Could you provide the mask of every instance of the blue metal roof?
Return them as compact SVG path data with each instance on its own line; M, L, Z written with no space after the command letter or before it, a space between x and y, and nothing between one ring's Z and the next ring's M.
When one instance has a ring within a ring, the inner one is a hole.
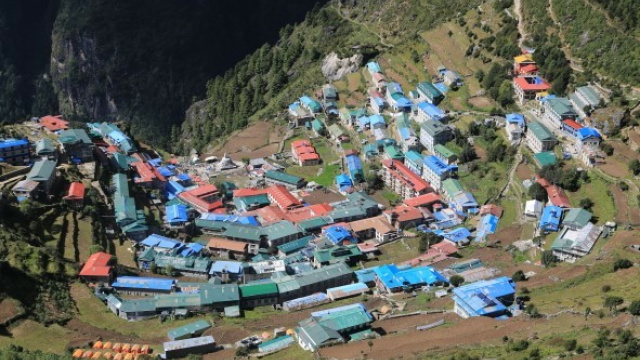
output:
M379 115L375 114L377 115L372 115L369 117L370 121L372 127L375 127L377 125L386 125L386 122L383 116L381 115Z
M366 116L362 116L358 118L357 121L360 127L364 128L365 127L368 125L370 125L371 119L370 121L370 117Z
M171 279L167 279L146 277L124 276L116 277L116 281L110 285L115 288L130 289L138 289L153 290L170 291L173 287L175 280Z
M577 138L580 140L584 140L590 138L601 138L601 136L597 130L593 128L589 127L584 127L580 129L579 129L577 134Z
M188 220L187 213L187 209L185 205L177 204L176 205L166 206L166 217L168 222L185 222Z
M356 303L354 304L346 305L338 307L328 309L314 312L311 313L311 317L316 318L321 318L328 315L335 313L342 312L347 310L356 309L360 309L368 313L364 304L360 303Z
M373 283L375 280L375 272L374 270L378 267L371 267L373 268L368 268L360 270L354 271L357 281L361 283Z
M353 154L346 156L347 164L347 165L351 173L358 170L362 170L362 164L360 159L358 155L354 154Z
M515 295L515 284L509 277L500 277L492 279L480 281L453 289L454 299L458 305L464 309L470 316L485 316L500 315L506 311L505 305L500 302L500 299Z
M444 163L441 159L433 155L428 156L424 157L423 161L426 166L433 171L439 176L441 176L447 172L458 169L457 165L448 165Z
M341 186L339 187L346 186L352 186L353 184L351 180L347 174L342 173L338 175L337 175L335 180L337 185Z
M405 286L416 286L424 284L429 285L441 282L446 283L447 279L430 266L411 268L405 270L401 270L394 264L389 265L382 265L373 270L374 271L379 280L389 289L396 289Z
M406 107L410 107L414 104L411 101L404 96L401 96L394 99L399 107L408 108Z
M243 216L231 215L208 213L204 213L206 214L202 214L200 218L204 220L225 222L241 224L243 225L258 226L260 225L256 218L252 216Z
M166 167L158 167L157 169L160 174L165 177L173 176L174 174L174 172Z
M201 253L204 248L204 246L198 243L191 243L187 244L185 248L184 248L180 251L180 255L184 257L188 257L193 255L197 255Z
M157 234L153 234L142 240L141 244L148 247L156 247L160 248L173 249L182 246L182 243L176 240L169 238Z
M524 115L516 113L509 113L511 114L506 114L506 121L509 123L513 123L518 125L523 128L525 124L525 120Z
M160 158L156 158L152 159L149 159L147 162L153 166L155 167L159 167L161 165L162 161L162 159Z
M387 91L391 94L395 94L397 93L402 94L404 93L402 88L401 85L395 82L391 82L387 84Z
M560 224L563 211L561 207L550 205L544 208L542 214L540 221L540 228L547 231L558 231Z
M338 225L334 225L336 226L331 226L323 230L323 232L332 243L337 244L341 244L345 241L349 241L349 242L353 243L357 241L349 231L345 227Z
M0 149L3 149L15 146L22 146L29 145L29 143L27 139L9 139L5 140L1 140L0 143Z
M242 273L242 263L235 261L224 261L220 260L213 263L209 272L209 274L221 273L225 273L238 274Z
M378 73L382 72L380 66L377 62L373 61L370 62L366 64L367 67L370 72L378 72Z
M400 135L403 140L407 140L408 139L412 136L411 131L409 128L398 128L399 135Z
M191 178L188 174L184 173L180 173L182 174L177 175L178 179L182 181L190 181L191 179Z
M355 283L354 283L336 287L326 289L328 295L331 292L337 291L341 291L348 292L362 290L368 290L368 286L363 283L359 282Z
M476 241L484 240L486 235L495 233L497 229L498 221L499 223L499 218L491 214L486 214L482 219L478 226L478 229L476 233Z
M426 113L427 115L433 119L438 120L444 117L445 115L443 111L435 105L431 103L427 102L422 102L417 105L419 109Z
M453 242L457 243L463 240L467 239L471 236L471 232L466 228L462 227L455 229L445 232L441 232L441 236Z

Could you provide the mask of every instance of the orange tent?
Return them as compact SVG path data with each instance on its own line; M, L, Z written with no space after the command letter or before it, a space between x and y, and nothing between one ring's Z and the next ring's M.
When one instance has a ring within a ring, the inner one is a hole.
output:
M84 352L82 357L85 358L89 358L93 355L93 351L89 350Z
M141 349L141 345L137 344L134 344L131 348L131 352L135 354L140 353Z
M124 358L124 360L133 360L134 354L130 353L127 353Z
M108 360L109 360L113 357L113 353L109 352L105 352L103 355L104 358Z
M120 352L122 349L122 344L120 343L115 343L112 348L115 352Z
M127 343L126 343L122 345L122 352L127 353L129 353L131 350L131 344Z
M75 358L81 358L83 354L83 350L81 349L76 349L73 353L72 357Z
M141 353L144 354L148 354L150 353L150 349L148 344L147 346L146 344L141 347Z
M122 360L124 356L122 353L117 353L113 358L113 360Z
M101 352L96 352L92 355L91 359L100 359L102 355Z
M102 348L105 349L111 349L112 347L112 342L108 341L104 343L103 342Z

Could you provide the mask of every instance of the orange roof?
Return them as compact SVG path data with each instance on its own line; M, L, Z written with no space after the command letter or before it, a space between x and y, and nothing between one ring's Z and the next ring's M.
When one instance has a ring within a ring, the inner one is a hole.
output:
M540 177L539 178L536 174L536 178L535 182L539 183L542 187L546 188L552 185L544 178Z
M451 255L457 253L458 250L456 246L448 242L442 242L431 246L431 249L435 250L440 253L442 253L446 255Z
M354 232L359 232L374 228L378 233L385 234L396 231L382 215L377 217L370 218L349 222L349 228Z
M233 191L233 194L234 198L237 197L244 197L258 195L267 193L267 190L263 189L247 188L243 188L245 189L237 189Z
M565 119L567 120L563 120L563 123L568 126L574 129L574 130L578 130L583 128L583 126L579 124L575 121L571 119Z
M153 168L153 172L157 179L162 182L166 182L166 178L159 172L157 168Z
M226 239L218 238L211 238L208 243L208 247L212 249L222 249L234 251L238 252L242 252L246 251L248 244L244 242L230 240Z
M537 71L538 71L538 67L534 64L527 64L529 65L522 66L519 70L520 73L523 74L533 73Z
M309 153L315 153L316 151L314 147L310 146L301 146L294 149L294 152L298 155Z
M424 194L413 198L405 199L404 202L406 205L416 207L424 206L428 206L441 201L441 196L436 193L427 193L429 194Z
M556 185L553 185L546 188L547 192L549 198L551 203L556 206L564 208L568 208L571 207L570 201L564 192L563 189Z
M515 79L514 77L514 82L517 86L523 90L532 91L545 91L550 89L551 87L545 80L541 79L542 80L541 82L536 84L534 83L530 83L527 81L527 77L516 77Z
M208 185L199 186L199 187L188 191L189 194L199 197L202 197L211 195L215 194L219 191L218 190L216 186L211 184L206 184Z
M305 139L301 139L301 140L294 141L291 143L291 147L293 148L304 147L312 147L310 142L309 141Z
M136 171L140 177L140 178L135 179L136 182L148 182L153 181L156 177L154 173L151 169L150 165L147 164L143 162L137 162L132 165L135 167Z
M108 265L111 259L111 255L103 252L97 252L90 256L81 270L79 274L81 276L109 276L111 272L112 267Z
M50 131L67 130L69 122L61 118L61 115L54 116L48 115L40 118L40 124L46 128Z
M223 207L224 205L222 201L216 201L211 203L206 201L187 192L183 192L178 195L178 197L194 207L198 210L202 212L210 212L216 209Z
M85 187L83 183L77 182L73 182L70 186L68 193L69 194L63 198L65 199L80 199L84 198Z
M106 149L106 150L109 154L113 154L120 151L120 150L117 146L113 145L109 145Z
M301 202L282 185L275 185L269 187L266 189L271 200L277 204L280 208L285 209L289 209L302 206Z
M320 156L316 153L304 153L306 154L301 154L299 155L299 159L302 161L316 160L320 159Z
M412 171L401 162L397 160L386 159L381 162L388 170L393 177L404 183L415 191L417 192L421 192L425 191L432 192L433 190L428 182Z
M397 219L399 222L403 222L415 220L423 218L422 213L416 208L411 206L403 205L399 205L392 209L386 211L387 214L392 212L397 214Z
M293 209L288 211L284 214L284 218L289 221L296 223L302 221L316 217L323 216L329 213L334 208L328 204L316 204L309 206Z
M280 221L285 219L285 212L277 206L271 205L272 206L267 206L256 210L255 213L266 223L270 223Z
M502 216L503 212L503 208L500 206L492 204L489 204L481 206L480 210L479 215L482 215L491 214L499 218Z

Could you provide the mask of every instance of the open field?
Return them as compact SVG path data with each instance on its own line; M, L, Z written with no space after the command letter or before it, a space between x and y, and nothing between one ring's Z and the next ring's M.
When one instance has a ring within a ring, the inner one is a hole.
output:
M260 157L266 157L278 151L278 144L283 138L286 132L286 128L270 122L260 121L252 124L246 128L237 132L230 136L228 140L223 143L218 145L211 151L201 155L202 159L213 155L221 158L225 153L235 161L240 161L245 157L253 158Z
M616 216L616 210L612 196L610 196L612 184L609 183L596 176L591 176L590 182L582 185L580 189L576 192L565 191L572 205L577 207L582 198L589 198L596 204L591 210L593 214L598 220L598 224L604 224L605 222L614 220Z

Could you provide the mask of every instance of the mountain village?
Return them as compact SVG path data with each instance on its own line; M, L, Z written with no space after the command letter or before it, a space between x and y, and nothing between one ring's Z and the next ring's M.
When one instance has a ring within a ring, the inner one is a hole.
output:
M308 352L387 336L383 329L386 321L434 313L442 317L414 326L416 336L428 337L429 329L444 325L447 312L461 318L488 317L508 322L512 317L532 315L532 309L517 292L521 281L537 276L535 270L506 273L490 260L495 256L475 257L469 249L498 252L501 241L495 236L504 218L519 219L530 231L528 236L511 235L509 251L542 253L536 261L526 260L527 269L541 268L555 262L575 263L616 230L614 219L595 218L590 204L572 202L560 185L536 172L521 180L514 176L519 165L531 158L536 169L549 169L564 161L576 165L579 173L587 173L604 163L602 129L591 123L590 114L607 103L607 93L593 85L579 87L567 98L555 96L550 84L540 75L529 48L513 59L513 89L523 112L491 115L475 120L472 126L490 129L515 151L506 186L479 199L477 190L464 185L458 178L471 171L467 158L479 157L474 148L475 137L460 138L456 120L462 113L444 109L439 104L464 83L465 77L441 65L436 76L406 88L388 78L379 62L370 61L362 71L368 81L367 98L361 104L339 107L340 91L330 83L284 108L288 122L278 151L267 156L234 160L230 155L193 154L183 157L158 152L131 139L126 130L114 123L98 122L81 126L54 115L29 120L0 142L0 162L4 163L0 187L10 190L17 202L49 204L61 203L76 214L90 214L102 224L106 242L98 242L89 235L76 241L91 243L91 250L79 259L78 278L114 317L121 318L121 326L153 318L168 322L187 319L184 325L169 330L163 345L118 343L105 338L73 351L74 358L129 360L158 354L166 359L223 351L264 356L295 345ZM239 323L263 309L287 316L307 310L305 318L243 338L221 341L206 333L221 318L238 318ZM523 201L507 207L500 197L509 192ZM439 304L420 307L411 302L427 298ZM531 196L531 188L542 189L543 195ZM118 242L125 251L114 249L110 244Z

